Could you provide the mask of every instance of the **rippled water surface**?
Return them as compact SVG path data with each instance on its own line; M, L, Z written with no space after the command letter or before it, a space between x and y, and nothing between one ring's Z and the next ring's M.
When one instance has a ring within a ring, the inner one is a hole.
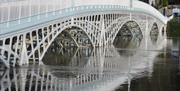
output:
M87 47L79 48L73 47L69 48L65 48L51 47L46 54L43 60L44 65L38 66L29 66L19 67L11 69L5 69L1 68L0 73L0 91L180 91L180 50L180 39L176 38L169 38L165 40L161 40L155 41L153 39L149 40L140 39L136 38L131 38L127 37L125 38L121 38L117 41L124 41L122 42L118 42L113 46L104 47L96 48L85 48Z
M127 83L126 83L122 85L114 91L180 91L180 38L168 38L167 43L167 47L163 48L163 52L158 52L158 56L155 57L152 68L151 67L152 71L146 72L145 72L139 76L134 77L134 78Z

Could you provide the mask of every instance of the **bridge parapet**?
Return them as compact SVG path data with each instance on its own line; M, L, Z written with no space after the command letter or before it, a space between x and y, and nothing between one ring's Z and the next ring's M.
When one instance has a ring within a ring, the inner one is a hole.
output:
M128 0L50 0L52 1L46 0L15 0L17 1L12 1L1 3L0 8L0 14L1 12L0 19L0 23L10 21L32 16L37 15L44 13L46 13L63 9L74 7L94 5L115 5L128 6Z
M153 7L150 6L150 5L140 1L134 1L133 4L133 8L137 9L138 10L139 8L140 11L148 13L160 20L165 24L168 22L168 17L164 16L157 10Z
M130 8L130 1L128 0L50 0L52 1L46 0L16 0L18 1L10 2L0 3L1 4L0 9L0 14L1 12L0 19L0 23L6 22L14 20L20 20L20 22L22 18L28 17L32 17L35 15L39 15L43 13L47 13L63 9L75 7L84 6L98 6L109 5L113 6L116 5L123 6L126 8ZM141 1L133 0L133 5L132 5L134 9L131 10L137 10L134 8L142 9L148 12L148 13L152 13L152 15L156 16L159 18L164 17L159 14L158 11L149 5L142 2ZM29 22L31 20L30 18Z
M1 13L1 17L0 30L0 35L15 31L17 32L18 31L26 28L30 26L34 26L40 24L50 21L65 17L73 16L76 15L89 12L100 12L115 11L119 11L136 12L145 13L150 15L151 16L156 18L161 21L165 24L166 24L168 19L159 13L159 12L150 6L153 10L151 11L148 10L141 7L138 7L140 6L149 7L149 5L142 3L138 1L134 1L134 6L133 4L134 8L130 8L129 6L121 4L121 5L102 5L83 5L77 4L77 6L71 7L70 5L68 6L69 8L60 9L53 11L53 9L50 13L50 11L46 12L43 13L43 12L35 14L32 14L21 16L18 15L23 15L24 14L13 14L14 20L12 17L12 20L11 19L9 13L11 14L10 12L7 14ZM30 14L30 12L28 8L24 9L26 12L28 14L27 12L27 10ZM11 21L7 22L8 20L11 20ZM151 13L154 12L156 11L156 13ZM35 10L39 11L38 9ZM137 4L138 6L135 6ZM21 13L23 13L22 10ZM33 13L32 10L31 13ZM142 4L139 4L140 3Z

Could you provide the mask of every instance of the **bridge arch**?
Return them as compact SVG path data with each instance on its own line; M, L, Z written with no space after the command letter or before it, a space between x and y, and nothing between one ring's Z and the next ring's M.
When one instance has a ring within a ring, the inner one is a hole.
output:
M156 22L154 22L154 24L153 22L149 32L149 35L153 44L156 44L157 40L158 42L158 38L160 35L160 31L158 26Z
M125 26L132 28L138 28L138 30L133 31L135 30L129 30L130 33L131 31L131 34L133 37L137 35L133 35L136 33L134 32L140 32L138 33L142 34L142 30L140 26L137 22L138 21L133 20L127 21L123 23L121 28L119 30L120 32L124 25ZM130 24L131 24L131 25L127 25ZM133 24L134 25L132 25L132 24Z
M39 60L37 60L41 62L39 63L43 63L41 61L43 58L46 52L49 48L52 43L58 36L59 35L64 31L69 28L75 27L81 29L88 38L90 41L91 45L95 45L94 44L92 40L92 37L89 35L87 33L83 27L78 25L74 25L70 24L70 25L65 26L62 28L61 26L51 30L54 30L50 32L45 38L45 39L44 39L38 44L39 45L35 47L37 48L33 48L35 49L28 55L29 59L32 55L34 55L36 51L40 50L42 44L43 45L46 41L47 43L46 38L47 40L51 35L55 34L54 35L51 39L51 40L48 41L48 45L44 48L43 49L42 53L39 53L41 54L37 56L39 56ZM76 42L75 39L74 41Z
M117 23L113 30L114 30L111 34L109 40L106 40L111 42L109 43L113 43L118 33L120 32L124 25L128 24L129 22L133 22L138 28L139 32L141 35L141 37L143 37L142 28L140 26L139 22L135 19L130 19L130 17L124 17L126 18L121 19L123 18L119 18L115 21L117 21ZM135 31L130 31L133 37L136 36L136 37L138 36L134 35L134 32L137 32Z

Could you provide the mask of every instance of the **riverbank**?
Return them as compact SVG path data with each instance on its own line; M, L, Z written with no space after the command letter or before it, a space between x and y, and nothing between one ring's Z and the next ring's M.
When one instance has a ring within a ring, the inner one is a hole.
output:
M177 17L168 22L167 27L167 36L170 37L180 37L180 17Z

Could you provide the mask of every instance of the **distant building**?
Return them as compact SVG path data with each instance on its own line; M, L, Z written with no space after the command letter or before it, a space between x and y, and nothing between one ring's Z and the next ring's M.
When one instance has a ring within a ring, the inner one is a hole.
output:
M139 0L150 4L152 5L159 4L160 4L164 1L162 0ZM178 5L176 4L180 5L180 0L168 0L168 3L171 5Z
M175 5L180 4L180 0L168 0L169 4L171 5Z
M149 3L149 0L139 0L147 3Z
M151 5L155 5L155 1L157 0L139 0L145 2Z
M178 8L174 8L173 11L173 13L175 17L180 16L180 9Z

